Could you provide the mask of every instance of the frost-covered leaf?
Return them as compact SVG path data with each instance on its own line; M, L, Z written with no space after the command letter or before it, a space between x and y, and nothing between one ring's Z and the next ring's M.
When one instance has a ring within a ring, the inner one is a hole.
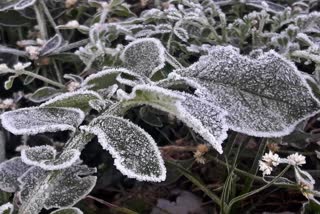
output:
M20 176L26 172L30 166L22 162L20 157L15 157L0 164L0 189L6 192L14 192L18 190L19 184L17 180Z
M70 108L41 107L31 107L29 108L24 108L8 112L3 113L1 116L1 121L4 128L16 135L34 135L39 133L48 132L64 131L67 130L75 131L75 127L80 125L84 118L84 113L78 109Z
M172 29L174 30L173 31L176 36L183 41L186 42L188 41L189 37L188 33L184 28L180 27L176 27Z
M40 55L43 56L44 56L51 53L56 50L56 49L62 45L63 39L61 35L60 34L56 34L56 35L46 42L42 47L40 51Z
M83 213L80 209L73 207L69 208L62 208L54 211L49 214L83 214Z
M117 83L117 77L122 74L123 75L129 79L138 79L139 77L134 73L126 69L122 68L114 68L112 69L107 69L91 75L89 76L83 81L82 86L91 90L94 90L105 89Z
M249 5L262 9L263 9L269 12L274 13L279 13L284 11L285 9L285 7L280 4L275 3L270 1L252 0L246 1L246 4Z
M2 0L0 3L0 11L4 11L10 9L14 7L14 5L15 5L21 0Z
M135 87L132 92L128 97L123 97L124 105L149 105L157 109L170 113L174 115L206 140L220 153L222 153L222 149L221 145L223 141L227 136L226 132L228 128L225 120L226 112L218 107L204 100L190 94L169 90L154 86L141 85Z
M121 59L129 69L141 75L147 76L147 77L151 76L156 72L164 67L165 63L165 49L159 40L152 38L144 38L142 39L138 39L128 44L123 51L120 57Z
M38 146L22 150L21 153L21 158L23 162L29 165L37 166L43 168L41 169L50 170L57 170L67 168L74 164L77 160L79 160L80 155L79 151L75 149L65 150L60 154L58 156L58 153L55 148L54 148L50 146L47 145L43 146Z
M12 214L14 209L13 205L11 203L7 203L0 206L0 214Z
M82 126L81 129L98 136L98 140L104 149L108 150L115 159L114 163L118 170L123 174L141 181L148 181L159 182L165 180L166 174L166 170L161 155L153 138L145 131L133 123L125 119L118 117L107 115L101 116L95 119L87 126Z
M90 104L89 106L89 101L99 99L97 100L102 100L102 97L97 93L93 91L78 91L74 92L70 92L59 95L48 101L40 105L40 107L67 107L78 108L85 112L89 111L91 108Z
M310 89L302 75L294 65L273 51L268 52L256 59L252 59L241 55L231 47L213 47L208 56L202 56L198 62L185 69L176 70L177 73L193 81L195 85L199 84L196 93L200 97L224 109L228 112L227 122L231 129L254 136L265 137L276 137L289 134L299 122L313 115L319 111L319 104L312 94Z
M95 173L96 169L88 167L84 165L76 165L66 169L57 171L47 171L35 166L31 168L19 178L20 186L21 190L18 195L22 204L19 210L19 214L30 214L39 213L42 208L50 209L55 208L68 207L72 206L87 195L93 188L96 182L96 176L91 176L91 174Z
M28 7L33 5L36 1L37 0L20 0L14 7L15 10L22 10Z
M29 97L28 95L28 99L32 101L33 102L38 103L46 101L62 93L62 91L58 89L51 87L42 87L37 90L32 94Z
M113 104L115 104L111 101L109 100L105 100L93 99L95 100L91 100L90 99L89 104L91 108L96 110L96 111L100 112L106 109L112 105Z
M17 75L12 75L11 77L10 75L7 81L5 81L4 86L5 89L8 90L12 88L14 80L15 80L16 77L17 79Z

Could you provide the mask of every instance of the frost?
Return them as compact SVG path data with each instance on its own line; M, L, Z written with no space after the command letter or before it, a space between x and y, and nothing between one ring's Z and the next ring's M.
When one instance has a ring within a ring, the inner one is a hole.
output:
M13 8L16 10L21 10L34 4L36 0L4 0L4 1L2 0L0 4L0 11L4 11Z
M165 49L159 40L152 38L144 38L142 39L138 39L128 44L123 51L120 57L121 59L129 69L141 75L147 76L147 77L151 76L159 70L163 68L165 64Z
M72 206L87 195L93 188L96 182L96 176L89 176L97 171L96 169L90 168L84 165L77 165L66 169L52 172L53 171L47 171L35 166L31 168L19 178L20 186L21 191L17 193L22 204L19 210L19 214L30 214L39 213L42 208L50 209L55 208L68 207Z
M54 211L49 214L83 214L83 213L80 209L73 207L71 208L62 208Z
M272 13L280 13L284 11L285 9L285 7L280 4L275 3L270 1L252 0L246 1L246 4L249 5L256 7L260 9L262 9Z
M62 45L63 39L61 35L60 34L56 34L56 35L46 42L40 50L40 55L42 56L47 55L51 53L56 50L56 49Z
M52 98L62 93L62 91L52 87L43 87L38 89L35 92L29 96L28 97L29 100L33 102L38 103L43 102Z
M213 47L208 56L202 56L198 62L185 69L176 70L176 73L188 78L195 83L199 84L196 93L203 99L228 111L227 122L231 129L254 136L265 137L276 137L289 134L299 122L313 115L319 111L319 104L312 95L311 90L303 77L293 64L292 64L273 51L268 52L260 56L256 59L252 59L241 55L233 47Z
M11 203L7 203L0 206L0 214L12 214L14 209L13 205Z
M228 128L225 119L226 113L225 111L206 101L190 94L169 90L154 86L141 85L134 88L132 93L128 96L124 98L124 105L132 105L132 103L139 105L149 105L157 109L170 113L174 115L206 140L220 153L222 153L222 149L221 145L227 136L226 132Z
M85 112L89 111L91 108L90 104L89 106L89 101L92 100L97 100L95 99L101 100L103 99L99 94L93 91L77 91L75 92L71 92L56 96L56 97L40 105L40 107L69 107L78 108Z
M176 27L172 29L174 30L173 31L176 36L180 39L185 42L188 42L189 37L188 33L184 28L180 27Z
M37 0L21 0L21 1L17 3L14 7L15 10L21 10L25 9L25 8L33 5L36 1Z
M72 108L36 107L31 107L29 108L22 108L14 111L6 112L1 115L1 121L4 128L16 135L34 135L39 133L48 132L64 131L67 130L75 131L75 127L80 125L84 118L84 113L77 109Z
M26 172L30 166L29 166L22 162L20 157L15 157L0 164L0 189L6 192L15 192L18 190L19 184L17 180L20 176Z
M112 69L107 69L99 72L95 74L93 74L89 76L83 81L82 86L88 88L92 90L104 89L115 84L116 83L117 83L116 77L117 78L119 74L124 74L133 78L137 79L138 77L136 74L126 69L122 68L116 68Z
M43 168L41 169L50 170L57 170L67 168L74 164L80 157L80 153L79 151L75 149L65 150L59 155L57 153L56 149L50 146L45 145L47 146L38 146L22 150L21 153L21 158L23 162L29 165L37 166Z
M88 126L79 127L82 129L98 136L98 140L104 149L108 150L115 159L114 161L115 165L120 172L130 178L134 178L141 181L148 181L157 182L164 181L166 176L166 171L162 157L153 138L142 129L133 123L125 119L108 115L95 118Z
M296 26L298 26L300 28L301 32L308 33L320 33L320 12L312 12L306 15L300 15L295 18L295 20Z

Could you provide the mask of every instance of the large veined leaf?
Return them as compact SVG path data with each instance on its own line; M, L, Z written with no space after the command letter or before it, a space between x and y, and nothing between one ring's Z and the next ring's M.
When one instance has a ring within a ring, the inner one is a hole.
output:
M26 164L22 162L20 157L15 157L0 164L0 189L6 192L14 192L18 191L19 183L17 179L22 175L31 167Z
M193 95L181 92L164 89L156 86L141 85L135 87L130 95L123 97L124 105L149 105L157 109L170 113L174 115L206 140L220 153L222 153L222 147L221 145L223 141L227 136L227 127L225 119L226 113L225 111L208 102Z
M81 129L93 134L97 135L99 143L101 144L104 149L108 150L115 159L114 164L121 173L128 176L128 177L143 181L148 181L159 182L165 180L166 175L166 171L162 157L153 138L142 129L133 123L125 119L118 117L108 115L104 115L94 119L88 126L82 126Z
M107 69L94 74L90 75L83 81L82 86L82 87L87 88L91 90L94 90L105 89L117 83L117 78L119 75L123 75L129 79L139 79L138 75L126 69L122 68L116 68L112 69Z
M69 208L62 208L54 211L49 214L83 214L83 213L80 209L73 207Z
M84 113L80 110L72 108L66 108L44 107L31 107L29 108L24 108L8 112L3 113L1 116L1 121L4 128L16 135L24 135L22 134L30 135L34 135L39 133L48 132L64 131L67 130L75 131L75 127L80 125L84 118Z
M47 145L44 146L38 146L22 150L21 153L21 158L23 162L29 165L37 166L43 169L48 170L57 170L67 168L74 164L80 157L80 153L79 151L75 149L65 150L60 154L59 155L55 148Z
M78 108L85 112L90 111L91 107L89 103L92 100L103 100L103 98L97 93L93 91L75 91L77 92L72 92L66 93L59 95L48 101L40 105L40 107L69 107Z
M127 67L131 70L141 75L148 76L152 76L156 72L164 67L165 63L165 49L159 40L152 38L141 38L143 39L138 39L128 44L123 51L120 57Z
M30 214L39 213L42 208L50 209L55 208L68 207L72 206L87 195L93 188L96 182L96 176L91 176L91 174L95 173L97 169L89 168L84 165L76 165L69 168L55 172L47 171L35 166L31 168L19 178L20 186L21 190L17 193L22 204L19 210L19 214Z
M254 136L263 137L276 137L289 134L299 122L313 115L319 111L320 104L314 97L304 78L294 65L273 51L268 52L255 59L240 55L236 50L231 47L213 47L207 56L202 56L198 62L185 69L176 70L176 73L193 81L194 85L198 85L197 95L203 99L228 111L227 122L231 129Z

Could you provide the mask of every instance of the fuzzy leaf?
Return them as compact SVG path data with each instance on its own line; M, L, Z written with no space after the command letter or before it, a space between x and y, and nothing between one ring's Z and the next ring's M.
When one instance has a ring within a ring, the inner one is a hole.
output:
M206 140L220 153L222 153L222 149L221 145L227 136L226 132L228 128L225 119L226 113L225 111L206 101L190 94L169 90L154 86L139 85L135 87L132 92L128 97L124 97L125 105L149 105L157 109L170 113L174 115Z
M159 182L165 180L166 172L163 160L155 142L151 136L142 129L133 123L125 119L118 117L107 115L96 118L92 121L89 126L82 126L81 129L98 136L98 140L104 149L108 150L115 159L114 163L118 170L123 174L141 181L148 181Z
M47 171L35 166L29 169L24 175L19 178L20 186L21 190L18 195L22 204L19 210L19 214L28 214L39 213L43 207L47 209L66 207L72 206L87 195L93 188L96 182L96 176L89 176L97 171L96 169L90 168L84 165L76 165L67 169L51 172L53 171Z
M57 170L67 168L74 164L77 160L79 160L80 155L79 151L75 149L65 150L58 156L57 153L56 149L50 146L37 146L31 148L25 149L21 151L21 158L23 162L29 165L37 166L43 168L41 169L50 170Z
M1 121L4 128L16 135L34 135L39 133L48 132L64 131L67 130L75 131L75 127L81 124L84 118L84 113L78 109L68 108L46 108L32 107L30 108L24 108L8 112L3 113L1 116Z
M139 77L135 74L126 69L122 68L116 68L118 69L112 68L114 69L107 69L91 75L89 76L83 81L82 86L91 90L94 90L105 89L117 83L117 77L122 74L126 76L127 78L132 79L138 79Z
M7 203L0 206L0 214L12 214L14 209L13 205L11 203Z
M0 164L0 189L6 192L14 192L18 190L19 183L18 183L17 179L28 170L29 166L22 162L20 157L15 157Z
M209 53L209 55L201 57L198 62L185 69L177 70L177 73L194 81L194 85L198 84L198 89L196 92L200 97L228 111L227 122L231 129L240 132L254 136L263 137L277 137L289 134L299 122L313 115L319 111L319 104L312 94L310 89L302 75L295 66L273 51L268 52L256 59L252 59L241 55L234 49L230 47L215 47Z
M51 53L56 50L56 49L62 45L63 39L61 35L57 34L56 35L47 41L42 47L40 51L40 55L43 56L47 55Z
M83 213L80 209L73 207L69 208L62 208L54 211L49 214L83 214Z
M123 51L120 57L127 67L134 72L146 76L151 76L159 70L163 68L165 64L165 49L159 40L152 38L144 38L142 39L138 39L128 44Z
M32 102L39 103L46 101L62 93L62 91L58 89L51 87L44 87L37 89L34 93L29 96L28 95L28 99L32 101Z
M89 101L99 99L97 100L102 100L102 97L97 93L93 91L78 91L74 92L71 92L56 96L56 97L40 105L40 107L69 107L78 108L85 112L89 111L91 108L90 104L89 106Z

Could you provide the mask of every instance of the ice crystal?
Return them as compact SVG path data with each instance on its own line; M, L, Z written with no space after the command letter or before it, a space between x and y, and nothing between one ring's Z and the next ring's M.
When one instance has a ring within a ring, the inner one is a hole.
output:
M39 133L48 132L52 132L69 130L74 131L76 126L80 125L84 118L84 113L77 109L71 108L39 107L31 107L29 108L22 108L14 111L6 112L1 115L1 121L4 128L16 135L34 135Z
M69 107L78 108L86 112L90 110L91 108L89 104L89 101L99 99L97 100L102 100L102 97L97 93L93 91L77 91L75 92L70 92L59 95L48 101L40 105L40 107Z
M72 206L80 200L92 190L96 182L96 177L90 175L96 172L96 169L90 168L84 165L76 165L67 169L56 171L55 172L47 171L35 166L31 168L19 178L20 186L21 190L17 193L22 204L19 210L19 214L30 214L39 213L42 208L50 209L53 208L67 207Z
M133 123L125 119L108 115L95 118L88 126L82 126L81 129L98 136L98 140L104 149L108 150L115 159L114 163L118 170L123 174L141 181L148 181L159 182L165 180L166 174L166 170L161 155L153 138L142 129Z
M228 111L227 122L231 129L254 136L265 137L275 137L289 134L294 128L298 122L313 115L319 111L319 103L314 97L302 74L298 71L294 65L273 51L268 52L256 59L252 59L241 55L232 47L213 47L207 56L202 56L198 62L185 69L178 70L175 72L191 80L198 89L196 92L201 98Z
M30 166L22 162L20 157L15 157L0 164L0 189L7 192L14 192L18 190L19 184L17 180L20 176L26 172Z
M78 159L79 161L80 153L78 150L74 149L67 149L65 150L58 156L57 152L53 147L49 146L38 146L26 149L25 149L21 151L21 158L23 162L29 165L37 166L43 168L41 169L50 170L57 170L67 168L74 164Z
M127 67L131 70L141 75L148 76L152 76L156 72L164 67L165 63L165 49L159 40L152 38L144 38L142 39L138 39L128 44L123 51L120 57Z

